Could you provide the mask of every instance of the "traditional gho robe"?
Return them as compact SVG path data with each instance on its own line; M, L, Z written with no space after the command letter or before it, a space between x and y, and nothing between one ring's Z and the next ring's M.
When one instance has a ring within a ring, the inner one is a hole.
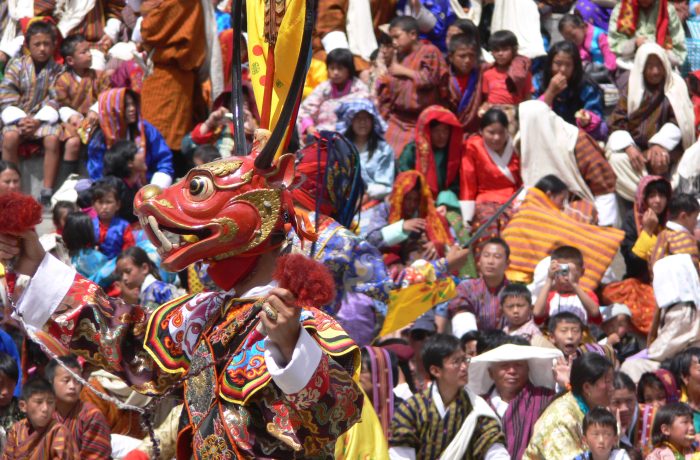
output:
M134 389L153 395L163 394L184 380L185 407L181 416L177 459L212 455L218 458L332 458L336 439L358 420L363 397L352 377L359 365L359 351L334 320L317 309L303 309L300 318L302 328L291 361L285 364L280 350L257 330L259 320L255 302L268 293L272 286L257 287L236 297L233 291L184 296L149 311L107 297L99 287L77 275L74 270L47 254L18 305L18 311L30 328L43 328L72 351L130 383Z
M442 104L447 103L449 75L448 67L439 49L430 44L421 43L415 51L407 55L401 60L401 64L417 72L417 79L412 79L395 77L388 74L381 76L377 83L378 95L378 105L382 116L388 123L388 128L385 139L392 147L396 155L401 155L405 146L413 139L414 131L419 116L424 109L434 104Z
M87 460L91 459L98 460L109 458L112 454L112 450L110 440L110 431L108 423L105 417L98 408L90 403L83 402L79 400L68 414L64 417L57 411L54 412L54 419L65 426L69 431L78 448L81 460Z
M685 228L676 222L670 221L666 223L666 228L659 233L656 243L649 258L649 267L652 268L657 261L667 256L677 254L690 254L693 259L695 265L697 266L699 261L699 255L697 242L692 234Z
M61 73L57 78L53 88L53 98L58 106L59 113L62 123L63 121L64 138L72 137L77 135L77 131L73 125L68 124L69 119L75 114L85 117L90 109L97 101L100 93L110 88L111 85L109 76L102 72L90 69L85 77L81 77L71 70L67 70Z
M486 65L476 66L466 78L466 85L463 89L458 78L451 72L449 84L449 109L456 114L462 125L465 136L478 132L479 128L479 122L478 111L483 101L483 94L481 90L483 85L482 78Z
M78 449L68 429L57 421L51 421L47 427L38 431L31 427L26 418L14 424L9 432L6 446L1 458L5 460L80 460L80 455Z
M582 422L585 414L576 398L570 392L555 400L547 407L534 425L533 435L522 458L524 460L549 460L573 458L586 450L581 429Z
M57 0L34 0L34 16L53 16L57 22L57 27L63 37L80 34L86 37L87 41L95 44L105 35L109 36L113 43L117 42L121 24L121 13L126 4L125 0L97 0L78 2L61 2ZM61 11L57 11L57 4L63 3Z

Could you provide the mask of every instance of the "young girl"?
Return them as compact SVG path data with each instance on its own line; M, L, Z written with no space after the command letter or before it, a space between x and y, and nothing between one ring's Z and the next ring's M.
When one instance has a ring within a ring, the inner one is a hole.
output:
M560 20L558 28L560 32L565 39L574 43L578 48L586 73L595 81L601 83L611 82L610 74L616 70L616 57L610 49L608 44L607 35L605 31L591 24L586 23L580 15L576 14L567 14Z
M598 140L604 140L607 135L608 129L603 117L604 104L602 92L598 86L585 75L579 50L574 43L567 41L554 44L548 54L544 70L535 76L534 81L535 90L533 95L551 107L553 111L568 123L574 124Z
M161 280L156 266L141 247L134 246L123 251L117 258L117 271L122 283L122 289L121 298L130 303L139 304L144 310L150 310L178 296L178 292L176 287Z
M469 138L466 143L466 151L461 160L460 204L462 212L462 218L465 223L471 222L474 230L479 227L491 217L495 211L515 193L522 183L520 172L520 160L508 133L508 120L505 113L497 109L490 109L482 116L480 133ZM478 241L485 242L490 238L498 236L507 223L511 213L507 210ZM477 243L477 249L481 245Z
M646 458L646 460L666 460L691 459L694 451L693 444L695 437L695 431L692 418L692 410L686 403L672 403L664 406L658 410L654 422L652 432L652 438L655 448Z
M52 212L52 220L54 224L56 230L56 234L61 235L65 226L67 215L72 212L77 211L76 205L69 201L58 201L54 206Z
M8 161L0 160L0 195L12 192L19 192L20 188L21 180L19 168L13 163Z
M63 240L71 259L71 263L78 273L105 288L111 284L111 276L104 277L102 274L103 270L109 259L96 248L95 232L92 220L89 215L79 211L69 213L66 217L65 225L63 231Z
M338 122L335 130L344 134L355 146L359 153L362 166L361 175L367 187L367 191L363 200L364 205L384 199L391 191L394 180L394 152L392 148L383 138L386 131L386 124L379 114L374 104L369 99L358 99L342 103L336 111Z
M679 398L679 391L672 373L664 369L660 369L655 372L649 372L642 374L638 384L637 393L639 403L658 407L662 407L668 403L678 402Z

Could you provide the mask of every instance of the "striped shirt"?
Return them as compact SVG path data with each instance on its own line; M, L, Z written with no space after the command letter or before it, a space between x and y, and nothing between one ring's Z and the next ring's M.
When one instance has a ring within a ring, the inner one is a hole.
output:
M699 261L699 256L697 243L694 237L686 228L675 222L670 221L666 223L666 228L659 233L656 244L649 259L650 273L653 273L653 265L659 260L667 256L677 254L690 254L693 259L695 265L697 266Z

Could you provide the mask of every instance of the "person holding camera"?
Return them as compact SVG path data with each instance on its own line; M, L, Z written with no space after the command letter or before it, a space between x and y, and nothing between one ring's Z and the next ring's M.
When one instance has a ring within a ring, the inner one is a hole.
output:
M553 251L551 255L551 262L547 278L534 306L533 312L536 324L540 325L545 323L549 317L565 311L571 312L580 318L585 323L601 324L602 318L599 311L599 301L596 295L592 291L582 288L578 283L585 270L583 256L580 250L571 246L561 246Z

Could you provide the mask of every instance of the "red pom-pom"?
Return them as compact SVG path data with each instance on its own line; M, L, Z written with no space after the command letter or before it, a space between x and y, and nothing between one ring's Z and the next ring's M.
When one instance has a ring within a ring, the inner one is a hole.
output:
M42 221L42 207L33 197L17 193L11 193L0 196L0 233L21 233L31 229Z
M297 299L298 304L302 306L321 307L335 301L335 283L329 270L322 264L301 254L291 254L280 257L277 262L277 267L273 277L281 287L292 292Z

